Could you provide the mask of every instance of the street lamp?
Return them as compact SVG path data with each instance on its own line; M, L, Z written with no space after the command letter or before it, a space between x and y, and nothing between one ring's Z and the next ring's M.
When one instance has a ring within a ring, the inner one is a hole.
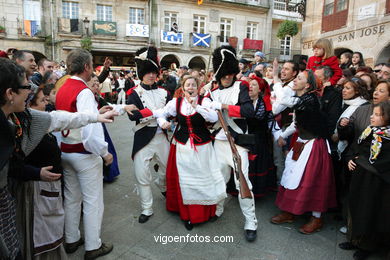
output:
M89 36L89 32L90 20L89 21L88 17L85 17L84 21L83 19L84 26L86 33L87 37Z

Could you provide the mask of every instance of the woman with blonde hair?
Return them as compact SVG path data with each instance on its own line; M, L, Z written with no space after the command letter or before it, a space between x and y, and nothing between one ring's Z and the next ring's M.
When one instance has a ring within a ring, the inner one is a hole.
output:
M311 56L308 61L306 69L311 70L314 72L318 67L323 66L328 66L333 70L333 75L328 82L323 82L324 87L332 85L336 85L338 80L342 77L342 71L339 66L338 60L334 53L331 41L327 39L324 38L317 40L313 47L314 56Z

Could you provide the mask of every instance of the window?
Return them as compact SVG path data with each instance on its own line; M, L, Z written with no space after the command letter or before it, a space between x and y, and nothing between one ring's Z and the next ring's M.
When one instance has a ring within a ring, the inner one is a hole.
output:
M390 13L390 0L386 0L386 14Z
M173 24L174 23L178 24L177 13L167 12L165 12L164 15L164 30L166 31L170 31Z
M291 38L290 36L286 36L284 39L280 40L280 59L283 60L288 60L290 59L291 51Z
M74 19L78 19L79 17L79 3L77 2L73 2L63 1L62 4L62 14L63 18Z
M206 17L204 16L194 15L193 28L193 32L197 33L201 33L203 34L205 33L205 29Z
M339 0L337 1L337 5L336 12L338 12L344 10L347 8L347 0Z
M24 30L27 35L31 36L35 36L41 29L41 19L42 9L40 0L27 0L23 1L23 7L24 21L29 21L24 23Z
M232 20L227 19L223 18L222 17L220 24L220 42L223 43L228 43L228 40L230 36L231 38L232 30Z
M326 32L331 31L342 28L342 27L346 26L348 17L348 0L325 0L324 2L322 22L322 32Z
M274 0L274 9L277 10L285 11L286 9L286 4L285 0Z
M247 34L246 38L253 39L257 39L257 23L248 22L247 25Z
M324 12L324 16L330 15L333 14L334 6L334 0L325 0Z
M104 5L97 5L97 20L100 21L112 21L112 6Z
M129 23L132 24L144 24L144 9L138 8L130 8L129 11Z

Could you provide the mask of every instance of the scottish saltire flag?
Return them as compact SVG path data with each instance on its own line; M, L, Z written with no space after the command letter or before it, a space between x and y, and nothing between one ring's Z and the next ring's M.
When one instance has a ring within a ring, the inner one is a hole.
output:
M193 44L194 46L203 47L210 47L211 39L211 35L209 34L193 33Z

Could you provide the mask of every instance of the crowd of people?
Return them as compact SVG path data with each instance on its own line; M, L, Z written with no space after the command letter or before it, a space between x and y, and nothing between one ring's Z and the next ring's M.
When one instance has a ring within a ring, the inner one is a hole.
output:
M114 249L111 243L101 241L101 227L104 210L103 181L112 181L120 174L115 148L104 123L112 123L113 117L127 114L129 119L135 122L132 156L141 211L138 220L141 225L153 218L152 184L156 184L166 199L166 210L178 213L186 229L190 230L202 223L216 221L223 216L225 199L230 194L237 197L244 219L244 236L248 242L256 241L258 221L255 209L255 199L277 191L275 204L281 211L269 220L274 224L292 223L301 215L310 217L298 231L307 235L320 231L323 226L323 215L330 210L340 212L345 225L339 229L347 238L339 247L346 250L355 250L354 259L364 259L376 251L390 247L390 169L389 165L390 133L390 63L376 64L373 69L365 64L361 52L347 52L335 57L330 40L320 38L313 47L313 56L299 64L289 60L280 65L276 58L272 63L266 62L266 55L258 50L253 61L238 59L235 48L228 46L219 47L212 53L212 68L209 72L181 67L162 68L159 63L158 50L152 46L141 48L135 54L135 71L110 71L112 61L106 57L103 66L94 67L91 54L81 48L68 53L65 66L42 57L37 63L31 51L17 50L0 58L0 212L0 259L64 259L84 244L86 260L109 254ZM83 221L83 236L78 228Z

